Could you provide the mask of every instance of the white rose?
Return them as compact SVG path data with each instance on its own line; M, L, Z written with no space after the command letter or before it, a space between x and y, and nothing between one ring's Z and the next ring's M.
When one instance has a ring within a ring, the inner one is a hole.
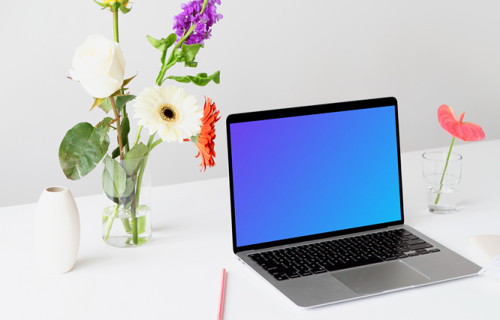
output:
M72 79L80 82L86 91L95 98L104 98L109 96L116 91L121 88L124 79L125 63L122 51L118 43L110 40L99 34L95 34L88 37L84 43L78 47L73 58L72 65L73 69L69 71Z

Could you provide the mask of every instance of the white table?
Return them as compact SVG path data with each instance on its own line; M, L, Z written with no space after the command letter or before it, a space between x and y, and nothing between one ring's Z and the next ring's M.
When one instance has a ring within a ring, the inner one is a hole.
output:
M0 208L0 319L215 319L217 314L221 268L225 267L228 272L224 319L457 319L500 319L500 280L492 277L480 276L313 309L300 309L236 259L232 252L228 178L153 188L153 240L149 245L132 249L120 249L107 246L101 240L99 196L77 198L81 222L81 245L76 266L71 272L58 276L43 276L37 270L32 245L32 225L36 204ZM463 154L463 179L461 185L461 201L457 212L449 215L437 215L426 212L421 174L421 152L403 153L403 175L406 222L463 255L474 260L473 254L467 248L470 236L482 234L500 234L500 140L457 145L454 150Z

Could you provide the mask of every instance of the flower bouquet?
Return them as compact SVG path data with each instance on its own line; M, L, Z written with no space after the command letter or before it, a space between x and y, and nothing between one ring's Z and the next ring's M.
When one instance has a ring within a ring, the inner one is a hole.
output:
M153 149L163 142L192 141L198 149L197 157L201 157L201 171L215 165L214 156L215 123L219 120L219 112L211 99L206 97L202 108L195 97L187 93L184 88L163 85L167 80L204 86L211 82L219 83L220 71L208 75L204 73L183 76L167 75L168 69L181 62L187 68L197 67L196 57L205 40L211 37L211 27L223 17L216 11L221 0L195 0L182 5L182 12L174 17L174 32L159 40L147 35L148 42L161 53L161 66L154 86L146 88L137 96L130 93L127 87L135 76L125 78L125 60L119 44L118 16L131 12L128 0L106 0L102 3L95 1L98 5L112 13L114 42L101 35L92 35L77 49L72 62L71 79L79 82L94 99L90 110L99 109L105 113L104 119L95 125L85 122L77 124L67 132L60 145L59 152L60 165L67 178L77 180L91 172L102 161L104 165L102 180L103 191L110 204L105 207L103 213L103 238L105 242L117 246L135 246L143 244L151 239L150 205L144 190L146 184L148 159ZM133 117L137 119L138 127L134 138L130 140L131 128L128 106L131 101L133 109ZM110 150L109 132L116 132L116 147ZM141 141L143 127L150 131L146 142Z

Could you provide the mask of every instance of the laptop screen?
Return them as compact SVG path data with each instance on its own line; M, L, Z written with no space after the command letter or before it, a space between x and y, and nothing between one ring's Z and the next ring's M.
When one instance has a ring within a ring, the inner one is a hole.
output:
M234 244L235 248L371 226L389 223L402 220L402 203L400 179L398 132L396 102L394 98L394 105L367 107L360 102L359 108L348 105L347 110L333 111L325 104L319 113L307 114L307 107L297 108L299 115L270 118L259 119L258 112L247 122L242 115L237 121L228 120L228 131L232 192Z

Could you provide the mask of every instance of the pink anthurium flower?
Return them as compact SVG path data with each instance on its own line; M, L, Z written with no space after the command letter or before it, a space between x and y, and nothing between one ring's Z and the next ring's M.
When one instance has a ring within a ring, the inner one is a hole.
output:
M453 137L448 153L442 176L440 182L440 188L435 201L435 205L437 205L439 201L444 178L455 139L458 138L464 141L479 141L484 139L485 135L481 127L475 123L463 122L465 112L462 112L458 121L455 113L451 107L443 104L438 109L438 120L442 128Z
M452 108L444 104L439 107L438 112L438 120L442 128L451 135L464 141L477 141L485 139L485 134L480 126L474 123L467 122L463 123L463 119L465 112L463 112L458 121L455 114Z

